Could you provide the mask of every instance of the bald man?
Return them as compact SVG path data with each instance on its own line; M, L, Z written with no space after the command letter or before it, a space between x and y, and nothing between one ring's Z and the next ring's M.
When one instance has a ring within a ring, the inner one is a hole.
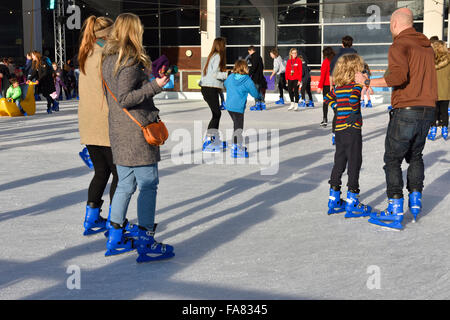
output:
M424 177L424 165L422 155L427 135L434 118L434 110L437 97L437 79L434 61L434 53L428 38L413 28L413 15L410 9L400 8L391 15L390 26L393 42L389 49L388 58L388 68L383 78L370 80L364 75L360 73L356 75L356 82L369 86L380 87L392 87L391 103L393 108L390 112L390 118L385 140L384 169L386 177L388 204L387 209L379 213L372 214L369 222L386 227L397 229L402 229L403 211L403 182L401 166L404 158L409 165L407 171L407 188L409 192L409 199L408 204L415 221L422 208L421 202Z

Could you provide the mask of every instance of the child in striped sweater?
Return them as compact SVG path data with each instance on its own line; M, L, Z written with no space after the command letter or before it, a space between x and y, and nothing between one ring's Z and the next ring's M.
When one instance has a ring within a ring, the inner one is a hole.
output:
M327 214L346 212L345 217L348 218L369 216L372 207L361 204L358 199L359 195L359 177L362 161L362 137L361 133L362 119L360 104L362 86L355 83L355 74L364 70L364 61L358 54L346 54L339 58L333 72L333 77L336 87L324 97L324 102L334 109L336 114L336 121L335 134L336 148L333 167L330 180L330 195L328 205L329 209ZM340 198L341 194L340 190L342 174L347 167L348 177L348 189L346 203Z

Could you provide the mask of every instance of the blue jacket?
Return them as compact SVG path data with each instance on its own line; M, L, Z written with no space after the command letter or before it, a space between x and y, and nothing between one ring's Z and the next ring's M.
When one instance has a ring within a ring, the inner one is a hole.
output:
M225 104L226 110L239 113L244 113L248 94L252 96L256 99L260 99L261 97L259 92L256 88L252 80L249 75L242 75L233 73L229 75L224 84L226 89L227 95Z

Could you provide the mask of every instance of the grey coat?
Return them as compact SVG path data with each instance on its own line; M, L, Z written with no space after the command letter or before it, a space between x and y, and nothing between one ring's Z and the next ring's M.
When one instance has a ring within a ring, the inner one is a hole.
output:
M102 71L104 79L110 89L117 99L118 104L107 90L106 96L109 108L109 135L113 156L113 160L116 165L127 166L140 166L152 164L160 161L160 152L159 147L150 145L146 142L141 129L121 108L125 108L144 126L155 121L159 111L155 106L152 98L162 90L155 81L149 82L148 78L138 63L131 66L122 67L114 76L114 67L118 57L118 54L105 57L102 67Z

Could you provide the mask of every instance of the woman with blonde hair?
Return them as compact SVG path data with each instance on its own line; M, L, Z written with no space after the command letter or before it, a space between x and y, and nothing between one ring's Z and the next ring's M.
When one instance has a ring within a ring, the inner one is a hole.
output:
M286 65L285 75L288 85L288 91L290 98L291 104L288 110L292 110L296 111L299 110L299 87L301 83L302 79L302 62L298 56L298 52L296 48L291 48L289 52L289 59Z
M224 84L227 90L227 94L226 107L233 121L234 127L233 141L231 150L231 156L234 158L248 157L248 153L247 148L243 146L243 139L242 134L244 122L244 115L248 93L256 99L261 99L261 93L256 87L249 75L249 68L247 62L244 60L237 60L231 73L226 80Z
M203 147L203 152L220 152L227 146L221 142L218 129L219 129L221 115L220 100L219 102L220 93L224 88L224 82L227 77L226 66L226 44L224 38L216 38L213 43L212 47L202 72L200 83L202 96L207 103L212 113L212 117L209 123Z
M344 54L337 61L333 73L335 88L325 96L324 100L329 106L335 110L337 120L336 122L335 135L336 147L334 159L334 164L329 182L330 184L330 194L328 204L329 209L327 214L334 214L346 211L345 218L365 217L370 215L372 208L359 202L359 178L362 161L362 136L361 132L362 122L361 107L360 103L362 86L355 83L355 74L364 70L364 61L358 54ZM340 188L342 183L341 178L347 167L348 181L347 185L348 189L346 201L342 200Z
M158 146L148 144L144 137L141 129L128 115L125 110L144 126L150 123L158 121L159 110L155 106L153 98L169 80L167 76L149 82L149 77L143 69L151 70L151 62L145 51L142 43L144 28L138 16L130 13L123 13L118 16L103 51L101 67L109 110L109 134L114 163L116 163L119 181L112 201L110 223L106 255L113 255L132 250L137 248L139 255L137 261L141 262L172 257L174 255L172 246L156 242L154 238L155 228L155 216L157 187L159 182L158 171L158 163L160 159L160 150ZM126 215L131 197L135 192L139 187L139 194L137 198L137 206L138 228L127 229Z
M435 140L437 132L437 127L441 126L441 134L445 141L448 137L448 127L449 119L448 112L450 96L450 54L445 43L440 40L436 40L431 43L435 53L435 65L437 74L438 92L438 99L436 102L435 121L430 130L428 137L429 140Z
M80 65L79 92L80 99L78 109L78 118L80 141L87 149L94 167L94 175L89 185L84 224L84 235L94 234L106 230L106 219L101 217L100 213L103 202L102 197L111 173L113 177L109 192L110 204L111 204L118 180L117 171L113 161L109 137L108 116L108 106L103 94L100 66L103 48L107 38L112 29L113 21L106 17L99 17L91 16L85 20L82 28L80 48L78 55L78 60Z

